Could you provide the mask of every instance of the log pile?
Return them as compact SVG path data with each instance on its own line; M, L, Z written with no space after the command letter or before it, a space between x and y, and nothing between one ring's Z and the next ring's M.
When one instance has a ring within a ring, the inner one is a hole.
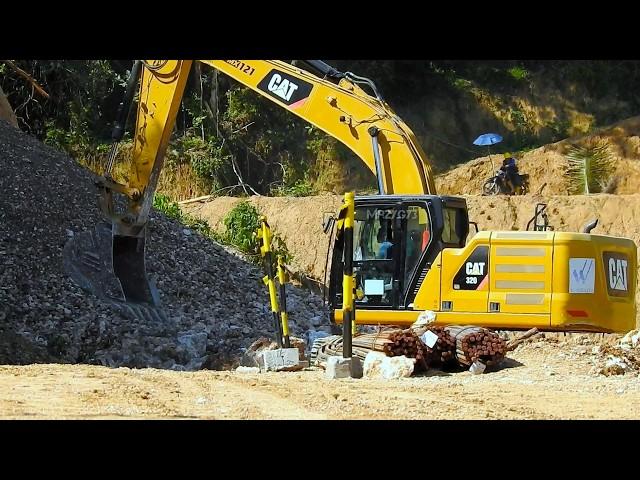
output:
M364 360L369 352L374 351L381 352L390 357L403 355L409 358L416 358L417 369L427 369L432 362L432 350L426 347L415 333L409 329L390 328L374 333L354 336L352 340L352 352L354 357ZM313 354L313 362L317 365L324 365L329 356L342 355L342 336L337 336L321 338L318 346Z
M508 349L507 344L497 333L481 327L461 326L429 326L416 329L387 328L375 333L357 335L352 338L352 354L363 361L369 352L378 351L390 357L403 356L416 359L416 371L425 370L431 367L437 367L458 364L467 368L476 361L489 366L496 365L503 360ZM342 336L334 336L321 339L320 344L312 354L314 364L324 366L329 356L342 355ZM419 336L429 331L437 336L435 343L429 348Z
M433 326L426 329L436 335L438 338L432 348L425 345L431 360L430 366L436 366L448 364L455 362L455 339L446 331L446 327L438 326Z
M425 369L427 369L433 361L433 351L424 345L416 333L409 329L390 329L371 334L360 335L353 338L352 342L354 349L361 349L369 351L379 351L390 357L399 356L403 355L409 358L416 358L416 364Z
M451 337L455 339L455 356L458 362L463 365L468 366L476 362L480 362L488 366L496 365L504 359L507 349L507 343L496 333L486 329L478 327L457 327L445 327L445 329Z

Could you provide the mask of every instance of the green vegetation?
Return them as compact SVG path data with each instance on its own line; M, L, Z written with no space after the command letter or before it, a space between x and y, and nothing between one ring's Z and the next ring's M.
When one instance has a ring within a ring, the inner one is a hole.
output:
M183 215L181 210L177 202L172 201L165 195L158 193L154 195L153 207L163 213L168 217L185 223L183 220Z
M260 243L256 234L257 230L261 227L260 218L260 212L250 202L243 200L236 205L224 218L225 231L221 239L223 243L233 246L255 260L260 261ZM284 241L277 233L273 233L271 247L274 254L274 260L278 255L282 255L285 262L289 262L293 257L288 250Z
M571 193L576 194L587 194L605 191L610 180L614 167L612 156L608 143L604 141L600 141L589 145L575 146L571 146L566 156L569 162L569 168L567 172L571 182Z
M240 251L253 256L259 255L259 244L256 237L256 232L260 225L260 215L258 211L252 204L247 201L241 201L227 214L223 221L226 228L224 238L228 244L236 246Z
M203 220L183 212L177 202L173 201L167 196L157 192L154 197L153 207L164 214L168 217L178 221L187 227L201 234L206 237L216 241L220 243L224 243L224 240L220 234L212 229L206 220Z
M471 143L478 134L493 131L505 137L499 148L508 151L526 150L632 116L640 112L640 61L546 61L494 60L490 61L328 60L336 68L372 78L391 106L408 122L437 172L485 153L473 148ZM326 191L341 193L348 189L365 191L376 187L374 178L362 162L336 140L230 78L205 67L193 68L177 118L158 189L174 201L204 195L308 195ZM101 173L109 150L110 135L131 66L132 60L14 60L15 64L26 71L51 95L47 100L34 93L31 85L0 61L0 83L15 111L21 128L57 148L65 150L84 165ZM115 178L126 178L132 144L131 135L135 118L131 114L125 139L118 150Z
M518 81L528 80L530 76L530 72L524 68L520 66L515 66L508 69L507 68L507 73L513 78Z
M155 193L153 205L155 209L206 237L224 245L230 246L238 250L248 257L252 262L258 264L262 261L260 256L259 243L256 233L260 226L260 212L249 202L245 200L238 203L223 219L225 230L221 232L215 231L206 221L183 212L177 202L173 201L166 195ZM274 259L279 255L283 256L285 263L290 262L292 258L284 240L276 233L272 234L272 249L274 253Z

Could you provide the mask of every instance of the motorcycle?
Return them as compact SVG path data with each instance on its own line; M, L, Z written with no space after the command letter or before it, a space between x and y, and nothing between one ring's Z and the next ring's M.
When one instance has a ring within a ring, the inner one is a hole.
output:
M515 187L512 184L507 177L506 172L502 170L497 170L496 175L486 180L483 186L483 195L496 195L500 194L509 195L524 195L528 192L529 180L529 174L517 174L520 179L520 185Z

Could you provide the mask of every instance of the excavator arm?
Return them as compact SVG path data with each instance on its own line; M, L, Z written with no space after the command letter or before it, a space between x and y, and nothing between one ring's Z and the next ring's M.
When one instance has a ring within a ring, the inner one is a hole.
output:
M65 265L71 276L82 286L104 299L143 310L159 306L158 293L146 277L144 259L147 221L167 148L193 60L146 60L135 63L113 137L114 143L104 175L98 179L97 185L101 190L101 208L111 221L111 225L100 225L93 231L78 235L65 248ZM227 75L296 115L340 141L355 153L376 176L380 194L436 194L431 168L411 129L398 117L383 99L372 81L349 72L342 73L319 61L301 61L310 68L305 70L282 61L272 60L197 60ZM126 184L117 183L111 176L117 145L123 134L125 122L138 76L139 80L139 95L130 174ZM124 195L127 200L126 212L118 213L113 198L114 192ZM373 96L365 92L358 84L366 84L373 90Z
M332 79L339 79L337 84L284 62L271 60L199 60L236 80L342 142L360 158L377 177L380 194L435 194L435 185L430 166L411 129L395 114L384 100L369 95L353 81L362 78L348 73L341 77L336 70ZM155 189L155 182L160 169L192 62L186 60L170 61L145 61L142 73L132 163L133 169L129 184L129 195ZM148 214L148 205L140 205L140 214Z

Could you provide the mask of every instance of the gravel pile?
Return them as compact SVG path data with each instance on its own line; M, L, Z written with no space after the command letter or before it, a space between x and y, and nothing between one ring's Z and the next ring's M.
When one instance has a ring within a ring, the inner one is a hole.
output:
M90 229L102 219L91 174L76 164L74 160L0 121L0 363L18 364L44 362L101 364L109 366L152 367L185 370L234 367L247 347L258 337L271 335L271 315L261 270L226 249L156 212L152 213L147 246L147 267L150 277L156 281L165 311L170 320L167 324L131 319L81 289L65 274L62 264L62 249L71 234ZM329 329L326 310L321 299L308 291L288 286L288 302L292 334L299 336Z
M598 360L595 373L606 376L631 374L640 375L640 330L632 330L616 343L601 346L597 348Z

